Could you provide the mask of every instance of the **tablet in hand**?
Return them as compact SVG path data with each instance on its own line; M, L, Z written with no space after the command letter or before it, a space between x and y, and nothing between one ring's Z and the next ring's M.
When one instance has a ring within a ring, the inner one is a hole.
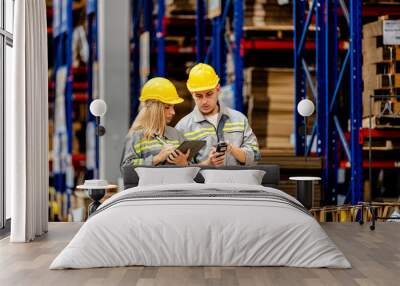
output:
M177 149L178 150L185 154L190 148L190 153L188 159L188 161L192 159L201 149L205 146L206 142L205 140L194 140L192 141L185 141L180 144Z

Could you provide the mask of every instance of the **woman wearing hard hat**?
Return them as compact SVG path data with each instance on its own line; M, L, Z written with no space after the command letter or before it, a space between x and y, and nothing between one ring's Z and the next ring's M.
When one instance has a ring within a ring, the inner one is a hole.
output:
M174 105L184 102L179 96L175 87L168 79L157 77L146 82L142 89L140 99L142 104L142 108L133 123L128 133L121 167L129 165L137 166L140 165L151 165L153 166L168 163L185 167L188 163L187 159L190 151L185 154L176 149L180 143L184 141L184 137L175 128L168 126L175 114Z

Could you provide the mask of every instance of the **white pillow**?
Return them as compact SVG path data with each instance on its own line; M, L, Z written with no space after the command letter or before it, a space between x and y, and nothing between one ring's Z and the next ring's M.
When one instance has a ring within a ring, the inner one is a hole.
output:
M195 183L194 179L201 168L197 167L173 168L153 168L139 167L134 169L138 175L139 179L138 186L158 185L173 184Z
M241 184L258 185L262 185L262 180L266 172L262 170L225 170L207 169L200 172L204 178L206 183L230 183Z

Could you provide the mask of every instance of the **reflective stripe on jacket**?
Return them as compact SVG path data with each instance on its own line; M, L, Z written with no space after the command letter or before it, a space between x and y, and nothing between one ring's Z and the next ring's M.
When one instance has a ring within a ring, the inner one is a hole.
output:
M217 121L218 123L217 127L216 127L206 119L196 106L193 111L179 121L175 127L179 131L184 135L185 139L190 140L206 140L207 143L194 159L194 163L199 163L207 159L212 147L216 147L217 143L224 141L240 148L246 152L246 165L252 165L261 158L257 139L248 123L246 116L239 112L230 108L220 105L220 110ZM227 154L225 162L225 165L238 165L242 164L234 158L231 154Z
M127 135L125 142L125 147L123 157L121 163L121 167L128 165L138 166L139 165L146 165L150 166L153 165L153 157L158 154L163 147L163 143L154 137L147 139L144 138L144 132L141 130L139 130ZM174 146L177 147L184 141L184 137L173 127L167 126L165 130L165 135L161 139L165 142Z

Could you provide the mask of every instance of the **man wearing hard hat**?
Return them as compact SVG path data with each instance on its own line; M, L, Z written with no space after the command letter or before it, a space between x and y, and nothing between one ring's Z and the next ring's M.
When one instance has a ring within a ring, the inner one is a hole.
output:
M257 139L249 125L248 120L242 113L222 105L218 100L218 95L220 91L219 78L212 67L206 64L199 63L191 69L187 83L187 87L194 99L196 105L193 111L179 121L175 128L184 134L184 137L188 140L206 140L207 143L194 159L196 164L217 166L222 165L249 165L253 164L260 159L260 154ZM227 148L220 148L222 146Z

